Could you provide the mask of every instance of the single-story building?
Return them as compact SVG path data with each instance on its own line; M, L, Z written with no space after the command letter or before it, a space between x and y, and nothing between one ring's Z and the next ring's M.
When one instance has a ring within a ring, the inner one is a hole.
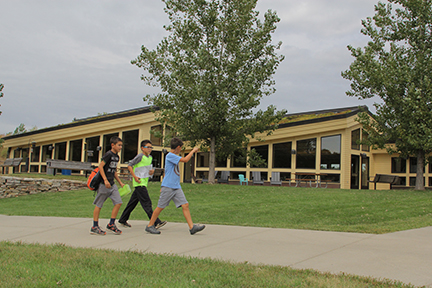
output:
M294 179L304 178L312 180L309 185L319 180L328 187L347 189L368 189L374 186L367 181L376 174L389 174L399 176L401 186L415 186L416 158L401 158L396 155L389 155L385 150L372 150L367 146L358 144L358 140L366 136L361 126L355 119L360 111L367 106L331 109L286 115L276 131L269 136L260 136L264 141L250 139L247 149L255 149L266 162L265 167L248 167L243 157L233 157L217 163L216 171L230 171L230 182L238 182L238 175L242 174L251 180L252 172L259 171L268 186L272 172L279 172L283 185L296 185ZM160 123L156 121L150 106L76 120L72 122L15 135L5 136L3 146L7 151L7 158L24 158L19 167L2 168L2 173L7 174L22 172L50 173L46 163L46 159L56 159L87 162L97 165L103 154L110 149L109 139L115 135L123 139L124 145L120 157L120 168L126 168L128 162L140 151L139 145L142 140L149 139L153 142L154 149L152 153L154 167L164 167L163 151L169 147L164 147L162 139L157 137L151 130L167 133ZM191 182L193 174L198 179L208 179L209 167L209 156L207 152L199 152L190 163L181 166L182 182ZM425 186L432 186L432 167L428 164L425 168ZM389 184L378 183L377 189L389 189ZM307 180L301 185L308 185ZM188 153L187 148L183 153Z

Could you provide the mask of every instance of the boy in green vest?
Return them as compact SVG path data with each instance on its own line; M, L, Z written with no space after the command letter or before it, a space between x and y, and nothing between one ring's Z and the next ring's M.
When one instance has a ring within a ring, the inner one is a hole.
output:
M119 223L126 227L132 227L127 221L129 218L131 213L139 202L150 219L153 213L152 203L147 190L148 178L149 176L154 174L154 169L151 169L152 159L150 155L153 149L151 140L143 140L141 143L141 148L142 152L129 162L128 169L133 178L133 183L134 191L130 199L119 220ZM166 224L166 221L161 221L158 217L155 223L156 230L158 229Z

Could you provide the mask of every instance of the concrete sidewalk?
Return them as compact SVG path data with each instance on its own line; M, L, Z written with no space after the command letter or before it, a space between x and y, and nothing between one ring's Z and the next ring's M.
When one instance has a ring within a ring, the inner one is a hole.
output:
M209 257L215 259L262 264L287 266L298 269L310 269L338 274L342 272L362 276L369 276L381 279L385 278L419 286L432 287L432 227L405 231L381 235L284 229L212 225L207 225L205 230L193 236L190 235L186 223L169 223L160 229L162 233L158 235L147 234L144 229L148 221L130 221L132 228L118 227L123 230L123 235L115 235L107 232L106 236L89 235L92 219L75 218L10 216L0 215L0 241L21 241L31 243L35 242L48 244L59 243L74 247L106 248L120 250L147 251L157 253L168 253L203 258ZM101 227L105 228L108 220L101 219Z

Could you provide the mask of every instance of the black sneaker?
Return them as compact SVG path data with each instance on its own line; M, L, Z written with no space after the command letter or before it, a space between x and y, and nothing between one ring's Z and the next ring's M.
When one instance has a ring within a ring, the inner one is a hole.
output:
M107 229L112 231L114 234L118 235L122 234L122 231L117 228L115 224L108 224L107 227Z
M90 231L90 234L95 235L106 235L106 231L104 231L98 226L96 227L92 227Z
M158 229L166 225L167 223L167 221L162 221L154 226L156 227L154 228Z
M145 231L150 233L153 234L161 234L161 232L156 229L154 225L152 226L146 226Z
M193 235L198 232L202 231L205 227L205 225L193 225L193 227L194 228L190 229L190 234Z
M122 226L130 228L132 227L127 221L123 223L121 222L119 222Z

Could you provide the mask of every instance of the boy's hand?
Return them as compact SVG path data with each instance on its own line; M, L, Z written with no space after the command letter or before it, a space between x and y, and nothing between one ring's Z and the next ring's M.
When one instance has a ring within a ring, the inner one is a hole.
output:
M198 152L199 148L198 147L194 147L196 148L193 148L192 153L194 153Z
M104 180L104 186L105 184L106 188L111 188L111 185L107 179Z
M150 169L152 170L149 170L149 175L153 175L155 170L154 169Z
M122 187L126 184L123 184L121 181L119 184L120 184L122 188L124 188Z
M140 178L136 176L135 175L134 180L138 183L140 183Z

